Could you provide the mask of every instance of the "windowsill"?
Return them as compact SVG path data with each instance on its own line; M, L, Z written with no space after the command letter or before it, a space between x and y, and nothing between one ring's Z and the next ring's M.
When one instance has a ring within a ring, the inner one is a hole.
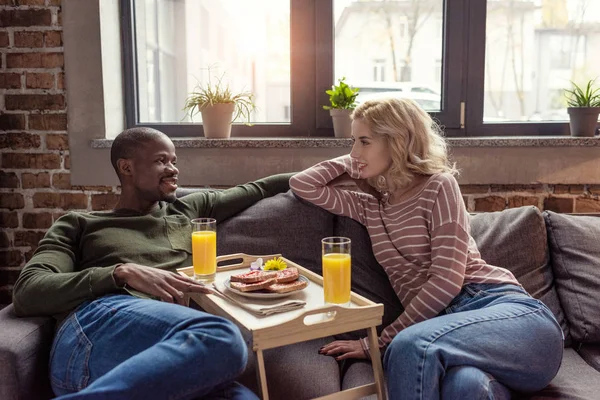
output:
M352 144L351 139L325 138L241 138L219 139L191 138L171 138L177 148L349 148ZM579 137L549 136L547 137L482 137L448 138L447 142L451 148L462 147L600 147L600 136L590 137ZM112 144L112 139L92 139L91 148L110 148Z

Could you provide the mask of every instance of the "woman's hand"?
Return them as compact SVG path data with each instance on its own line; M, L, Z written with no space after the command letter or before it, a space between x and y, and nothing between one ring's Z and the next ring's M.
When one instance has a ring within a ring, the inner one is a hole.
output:
M340 341L335 341L324 346L319 350L319 354L321 354L334 357L337 361L351 358L358 359L366 359L368 358L363 349L361 345L359 340L338 340Z
M147 294L160 298L162 301L184 305L184 293L203 293L207 294L212 293L212 289L187 277L168 271L132 263L125 263L116 267L114 271L114 277L117 284L121 286L125 284L134 289Z

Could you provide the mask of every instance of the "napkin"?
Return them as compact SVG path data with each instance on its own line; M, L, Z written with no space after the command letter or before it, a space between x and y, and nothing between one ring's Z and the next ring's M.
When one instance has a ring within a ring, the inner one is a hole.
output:
M245 299L241 301L237 299L233 296L228 294L224 286L220 284L213 283L214 294L224 299L257 316L268 316L273 314L285 312L299 309L305 306L307 302L300 300L291 300L275 302L272 300Z

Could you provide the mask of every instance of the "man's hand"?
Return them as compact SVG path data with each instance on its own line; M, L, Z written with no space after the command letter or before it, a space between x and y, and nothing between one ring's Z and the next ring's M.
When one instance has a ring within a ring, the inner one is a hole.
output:
M162 301L184 305L184 293L203 293L207 294L212 293L212 290L201 283L195 281L190 278L171 272L155 268L140 265L132 263L127 263L119 265L115 270L114 275L115 279L120 286L126 284L130 287L141 292L160 298Z
M329 356L333 356L336 360L340 360L352 358L359 359L367 359L367 356L363 350L359 340L342 340L338 341L335 341L324 346L319 350L319 353L325 355Z

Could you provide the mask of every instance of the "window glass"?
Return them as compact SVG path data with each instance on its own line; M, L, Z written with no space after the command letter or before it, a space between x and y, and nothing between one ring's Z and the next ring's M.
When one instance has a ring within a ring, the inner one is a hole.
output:
M356 1L350 0L334 0L335 50L335 64L334 69L335 81L345 76L347 84L359 88L358 103L374 98L393 97L411 97L429 111L441 111L442 78L441 63L443 44L443 0L391 0L387 1L373 0Z
M291 122L290 107L290 1L275 0L146 0L134 2L136 43L137 77L139 122L177 123L190 120L182 110L187 96L199 82L205 85L209 79L214 83L221 79L235 92L249 91L254 93L257 109L251 117L253 123L287 123ZM201 116L197 113L192 121L201 123Z
M571 86L570 81L581 84L600 76L600 22L600 0L488 0L487 5L484 109L484 122L490 123L524 121L568 121L567 105L563 90Z

